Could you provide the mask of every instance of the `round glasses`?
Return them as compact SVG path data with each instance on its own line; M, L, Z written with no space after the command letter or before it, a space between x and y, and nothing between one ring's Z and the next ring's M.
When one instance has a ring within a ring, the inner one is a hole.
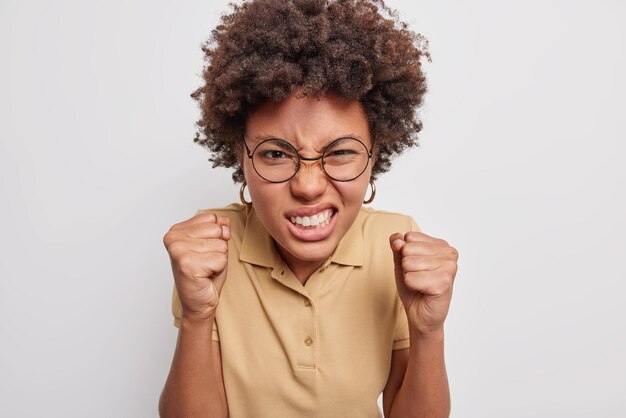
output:
M307 158L300 155L292 144L284 140L275 138L266 139L257 145L251 153L244 139L248 158L252 159L252 165L259 176L269 182L276 183L286 182L295 176L300 167L302 161L314 161L321 160L321 168L328 177L336 181L345 182L358 178L366 169L373 152L367 149L366 145L358 139L350 137L342 137L331 142L324 148L321 156L314 158Z

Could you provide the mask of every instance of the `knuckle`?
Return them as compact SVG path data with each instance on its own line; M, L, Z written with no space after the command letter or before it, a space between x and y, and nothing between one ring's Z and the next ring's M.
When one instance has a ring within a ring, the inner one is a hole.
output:
M168 232L172 232L180 228L180 227L182 223L181 221L180 223L176 223L174 224L170 227Z
M413 241L417 239L418 235L418 233L414 231L409 231L411 232L408 232L404 235L405 241Z
M208 238L216 238L221 236L221 226L212 222L207 223L202 223L194 225L193 233L198 236Z
M220 266L225 267L227 263L228 259L226 254L222 253L218 253L216 259L217 257L217 260L220 265Z
M216 253L211 256L209 269L210 268L214 273L220 273L226 268L227 264L227 258L226 254L218 253Z
M219 251L223 253L227 253L228 249L228 242L224 240L220 239L218 242L218 251Z
M401 248L401 253L403 257L409 257L418 247L418 243L416 242L410 242L405 240L405 245Z
M407 256L402 258L402 262L401 263L403 270L403 271L407 272L412 271L414 267L415 261L414 257Z
M172 240L171 229L163 236L162 240L163 244L166 248L170 245Z
M452 283L450 279L448 278L443 279L445 280L441 280L440 285L440 289L441 293L447 293L451 290L452 286Z
M413 284L418 278L418 276L416 272L409 272L404 275L404 281L407 286L410 286L412 282Z
M202 219L203 222L216 222L217 220L217 215L213 212L202 212L198 214L197 217Z
M186 246L185 246L183 242L179 241L175 241L170 244L168 248L168 253L169 251L170 255L176 258L180 258L179 254L181 255L185 253Z
M162 240L165 247L167 247L171 245L175 242L179 234L179 232L176 228L178 224L174 224L165 234Z
M448 270L454 273L455 275L458 269L458 265L456 262L456 261L447 260L446 263L447 270Z
M183 253L178 257L177 262L180 271L187 271L194 265L194 261L192 255L188 253Z

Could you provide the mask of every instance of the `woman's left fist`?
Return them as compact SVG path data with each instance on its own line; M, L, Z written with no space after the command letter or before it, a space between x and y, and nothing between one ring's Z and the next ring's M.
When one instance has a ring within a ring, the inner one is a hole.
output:
M390 245L393 252L397 287L400 298L405 308L411 330L422 335L429 335L441 330L449 309L454 281L457 271L458 252L444 240L432 237L420 232L409 232L405 234L395 233L390 236Z

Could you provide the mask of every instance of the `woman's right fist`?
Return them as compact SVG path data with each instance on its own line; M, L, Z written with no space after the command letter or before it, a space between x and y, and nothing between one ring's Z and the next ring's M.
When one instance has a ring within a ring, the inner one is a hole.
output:
M231 235L229 218L219 217L215 213L206 212L197 214L193 217L183 222L173 225L163 238L163 242L169 254L177 292L182 306L183 315L187 318L206 320L214 316L219 300L219 296L227 275L228 241Z

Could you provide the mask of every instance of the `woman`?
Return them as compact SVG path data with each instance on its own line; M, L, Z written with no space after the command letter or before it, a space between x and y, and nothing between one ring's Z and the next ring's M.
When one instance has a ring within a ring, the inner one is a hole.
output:
M234 168L233 180L242 184L239 203L220 209L201 210L192 218L173 226L164 237L175 280L173 309L180 336L159 406L161 416L304 417L339 417L380 416L376 400L382 391L385 417L449 416L449 392L443 354L443 324L449 308L458 255L446 241L423 234L410 217L361 207L375 198L374 176L388 170L393 157L415 143L421 124L414 113L427 89L419 60L428 54L423 38L383 15L390 11L378 1L252 0L234 8L215 31L206 47L205 85L193 94L203 109L196 141L213 151L213 164Z

